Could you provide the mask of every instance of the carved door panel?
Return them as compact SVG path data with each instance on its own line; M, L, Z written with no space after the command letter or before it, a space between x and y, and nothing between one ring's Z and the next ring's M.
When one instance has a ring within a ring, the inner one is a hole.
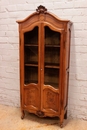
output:
M38 85L34 84L31 84L26 87L25 85L24 95L25 99L24 97L24 107L29 109L30 111L31 112L39 110L40 106L40 97L39 99L40 95L40 92L38 88Z
M46 86L46 88L44 88L43 93L43 107L42 111L44 112L46 116L52 116L50 117L54 116L57 116L59 113L59 97L58 90L56 90L56 91L51 88L52 87ZM44 85L44 87L45 87L45 86Z

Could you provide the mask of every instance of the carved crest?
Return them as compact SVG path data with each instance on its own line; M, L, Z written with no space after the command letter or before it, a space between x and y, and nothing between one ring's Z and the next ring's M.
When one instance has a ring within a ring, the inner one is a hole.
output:
M36 9L37 13L46 13L47 11L47 9L43 6L41 5Z

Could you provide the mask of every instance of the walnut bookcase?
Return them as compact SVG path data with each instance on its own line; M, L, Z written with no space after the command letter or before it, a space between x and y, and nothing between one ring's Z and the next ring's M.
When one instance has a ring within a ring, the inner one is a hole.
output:
M33 113L40 117L44 117L48 116L51 117L55 117L55 116L60 118L60 125L62 128L64 118L67 118L67 99L68 91L69 71L69 65L70 45L70 37L71 29L70 31L71 23L69 20L62 20L60 19L56 16L51 13L49 13L45 7L40 5L36 10L36 11L25 19L17 22L19 24L20 54L20 94L22 117L21 117L23 120L26 111Z

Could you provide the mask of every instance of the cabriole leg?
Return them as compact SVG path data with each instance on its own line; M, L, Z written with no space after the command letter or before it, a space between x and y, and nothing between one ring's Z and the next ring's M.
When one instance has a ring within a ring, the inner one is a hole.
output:
M25 114L24 110L20 111L22 112L21 119L24 119Z
M61 122L60 125L61 128L63 128L63 122Z
M64 116L64 111L61 112L60 121L60 127L63 128L63 124Z

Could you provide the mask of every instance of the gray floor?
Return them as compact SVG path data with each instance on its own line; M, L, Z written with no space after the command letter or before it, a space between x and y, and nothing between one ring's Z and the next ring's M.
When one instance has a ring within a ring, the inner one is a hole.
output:
M47 118L39 118L36 116L32 114L26 113L26 115L24 119L22 121L21 118L20 119L21 115L20 108L12 107L8 106L0 105L0 130L61 130L61 128L59 126L59 122L58 120L54 118L55 119L51 118L53 119ZM79 120L75 119L68 119L64 121L64 128L63 126L62 130L87 130L87 121L82 120L78 119Z

